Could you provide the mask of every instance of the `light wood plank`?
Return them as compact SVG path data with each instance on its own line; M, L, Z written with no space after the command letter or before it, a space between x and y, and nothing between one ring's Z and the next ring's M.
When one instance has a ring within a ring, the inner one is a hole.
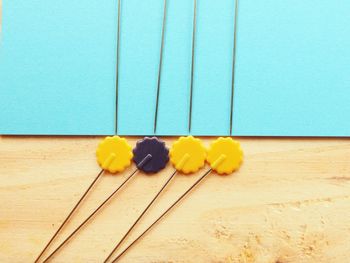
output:
M245 153L244 164L239 172L227 177L212 175L126 255L121 262L314 262L349 262L350 251L350 141L346 139L301 139L239 138ZM95 160L95 150L100 138L87 137L0 137L0 262L32 262L99 170ZM137 216L171 173L172 169L170 165L164 172L153 176L139 175L128 186L108 207L55 257L53 262L101 262ZM62 240L74 227L126 177L127 173L121 175L105 175L58 240ZM179 175L126 242L130 242L135 237L201 174L189 176ZM131 143L135 144L137 138L130 138ZM168 145L175 139L167 138ZM204 143L208 144L211 139L207 138Z

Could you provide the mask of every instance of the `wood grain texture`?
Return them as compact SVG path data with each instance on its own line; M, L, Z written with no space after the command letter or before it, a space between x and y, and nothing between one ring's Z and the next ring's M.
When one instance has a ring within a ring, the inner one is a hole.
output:
M245 153L244 163L240 171L230 176L211 175L122 259L121 262L277 262L283 263L292 262L349 262L350 232L350 141L346 139L295 139L239 138ZM100 138L86 137L0 137L0 262L32 262L99 171L94 154ZM161 173L153 176L139 175L75 238L54 258L53 262L101 262L171 173L170 165ZM127 171L121 175L105 175L57 240L61 240L127 176ZM179 175L127 240L124 246L132 240L201 174L191 176ZM135 144L137 138L130 138L131 143ZM166 139L169 145L174 139ZM55 242L51 250L59 243ZM204 141L209 144L210 138Z

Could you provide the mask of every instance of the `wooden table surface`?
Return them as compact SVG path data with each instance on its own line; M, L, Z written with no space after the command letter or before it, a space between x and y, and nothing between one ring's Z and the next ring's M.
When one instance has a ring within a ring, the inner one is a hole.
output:
M350 252L350 141L346 139L306 139L238 138L245 153L244 164L238 172L230 176L211 175L137 244L120 262L302 262L349 262ZM96 146L101 138L85 137L0 137L0 262L32 262L99 171L95 158ZM52 262L101 262L169 176L172 170L170 164L166 170L156 175L150 176L139 174L127 186L96 218L59 252ZM122 174L104 176L51 248L51 250L107 196L122 182L131 169ZM156 203L125 243L123 247L131 241L201 174L188 176L179 175ZM134 145L138 138L129 138ZM175 139L167 138L168 146ZM211 138L206 138L204 143L209 144Z

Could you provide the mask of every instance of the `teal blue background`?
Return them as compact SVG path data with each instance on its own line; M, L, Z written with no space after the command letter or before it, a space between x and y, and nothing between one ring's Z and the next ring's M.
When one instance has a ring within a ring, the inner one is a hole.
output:
M350 0L337 0L333 1L323 0L266 0L262 1L242 0L240 6L237 43L237 65L236 86L233 129L235 134L240 135L285 136L350 136Z
M350 2L346 0L327 1L323 0L241 0L239 4L236 76L233 115L233 135L282 136L350 136L350 18ZM17 0L3 2L2 39L0 53L0 134L21 134L102 135L115 133L115 81L117 13L117 0L56 1L48 0L23 1ZM153 130L163 6L163 0L122 0L120 72L120 90L118 119L119 135L152 135ZM195 61L192 135L228 135L229 131L234 13L234 0L198 0L197 35ZM165 39L157 135L178 135L187 134L190 78L193 0L168 0L168 12Z
M116 14L114 1L105 1L91 0L82 2L77 0L62 0L58 1L46 0L25 1L17 0L4 0L3 5L3 17L0 65L0 134L111 134L114 130L114 117L115 78Z

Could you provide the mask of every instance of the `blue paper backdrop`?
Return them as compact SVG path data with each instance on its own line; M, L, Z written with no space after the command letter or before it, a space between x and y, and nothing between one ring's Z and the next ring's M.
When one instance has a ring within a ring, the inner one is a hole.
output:
M233 115L233 135L282 136L350 136L350 46L350 2L346 0L327 1L323 0L241 0L239 4L236 73ZM115 133L116 105L115 79L116 73L117 1L40 0L30 1L12 0L3 2L2 39L0 53L0 134L27 134L102 135ZM122 0L121 21L118 133L126 135L153 135L153 128L163 12L163 0ZM228 135L230 128L230 105L234 16L234 0L198 0L193 101L192 135ZM193 0L168 0L163 67L159 106L158 135L178 135L187 134L189 100L193 7Z

